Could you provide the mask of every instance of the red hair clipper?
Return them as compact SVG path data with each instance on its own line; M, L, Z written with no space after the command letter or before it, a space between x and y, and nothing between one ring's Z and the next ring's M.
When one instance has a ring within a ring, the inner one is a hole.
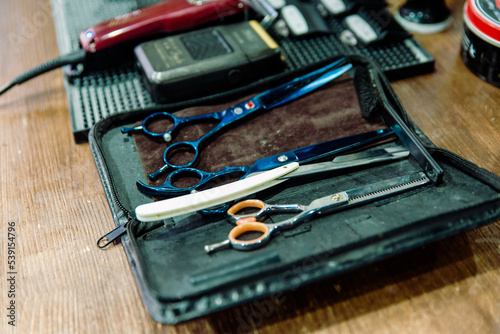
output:
M248 8L248 4L241 0L169 0L151 5L97 24L83 31L80 35L80 42L82 47L86 52L93 53L111 46L157 33L182 31L199 25L224 18L242 12Z

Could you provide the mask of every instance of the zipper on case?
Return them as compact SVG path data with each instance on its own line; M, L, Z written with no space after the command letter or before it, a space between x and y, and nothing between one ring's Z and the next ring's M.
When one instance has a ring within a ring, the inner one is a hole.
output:
M109 175L109 169L103 157L101 148L94 136L94 132L92 129L89 138L89 143L91 148L96 148L91 150L95 161L98 166L98 170L101 170L100 174L104 188L108 198L108 202L112 203L112 214L117 217L116 222L123 222L123 223L97 240L97 247L102 249L105 248L126 233L128 225L133 218L128 210L120 203L111 179Z

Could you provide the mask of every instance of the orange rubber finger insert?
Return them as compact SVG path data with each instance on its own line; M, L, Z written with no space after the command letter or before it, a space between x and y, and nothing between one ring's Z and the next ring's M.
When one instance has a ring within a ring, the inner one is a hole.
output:
M263 209L265 205L262 201L258 200L247 200L237 203L228 209L227 213L231 215L234 215L239 211L245 208L253 207L254 208Z
M264 239L269 233L269 229L267 225L257 222L253 223L249 222L249 223L239 225L233 228L229 234L229 240L234 243L244 243L249 244L258 242ZM237 239L238 237L247 232L262 232L262 235L254 239L242 241Z

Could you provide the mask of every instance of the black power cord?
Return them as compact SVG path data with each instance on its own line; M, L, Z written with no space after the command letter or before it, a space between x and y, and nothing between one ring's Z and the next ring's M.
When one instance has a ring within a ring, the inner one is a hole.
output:
M66 55L61 56L41 64L29 70L18 76L10 82L4 85L0 89L0 95L1 95L10 89L15 86L23 83L33 78L42 74L61 67L68 65L75 65L84 63L86 56L86 50L80 49L76 51Z

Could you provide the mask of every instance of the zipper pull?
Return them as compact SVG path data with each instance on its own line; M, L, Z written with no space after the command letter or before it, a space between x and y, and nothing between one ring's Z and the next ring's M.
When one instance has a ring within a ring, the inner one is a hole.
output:
M119 226L103 236L97 241L97 246L102 249L105 248L119 238L124 234L127 232L127 227L128 223L126 223L120 226Z

